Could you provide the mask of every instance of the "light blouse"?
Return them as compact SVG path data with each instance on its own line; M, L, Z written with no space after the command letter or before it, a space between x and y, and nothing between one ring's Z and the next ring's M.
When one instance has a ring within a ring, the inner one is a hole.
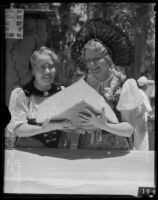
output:
M26 123L31 124L36 124L35 119L36 113L39 106L47 97L34 95L27 96L24 91L22 87L17 87L12 91L9 104L9 110L11 114L11 120L6 129L5 136L7 141L5 141L11 144L7 144L11 146L32 147L42 147L46 146L41 142L41 139L48 143L48 144L54 140L54 144L57 136L57 131L53 131L45 133L42 133L37 136L27 137L17 137L15 133L15 129L19 126ZM56 87L57 90L62 90L61 89L60 85L57 89ZM56 90L54 93L57 92Z
M149 146L146 112L148 111L148 106L144 100L140 91L134 79L127 79L122 87L120 96L118 101L116 105L111 103L109 104L119 118L119 112L123 111L127 111L128 115L126 117L123 121L128 121L134 128L133 136L129 137L118 136L102 130L97 129L93 130L72 130L67 133L63 132L60 136L58 147L63 148L69 148L71 143L71 138L67 136L77 132L76 138L80 134L78 142L78 148L91 149L127 149L148 150ZM18 87L13 90L11 94L9 106L9 110L11 114L11 120L7 127L6 137L13 138L14 142L17 137L14 132L15 128L24 123L28 123L28 120L35 119L36 112L38 107L47 97L41 97L32 95L28 98L22 88ZM95 90L103 96L104 88L108 86L108 81L100 82L95 79L92 75L89 75L86 80L88 84L92 86ZM25 137L22 146L45 146L39 141L32 137ZM120 122L123 120L120 117ZM58 134L55 131L54 134ZM47 140L47 134L46 137Z

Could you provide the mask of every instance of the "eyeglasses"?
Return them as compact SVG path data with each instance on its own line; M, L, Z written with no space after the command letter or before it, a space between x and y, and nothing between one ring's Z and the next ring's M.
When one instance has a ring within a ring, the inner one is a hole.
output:
M54 65L50 65L46 64L44 65L36 65L36 69L41 73L44 73L48 67L49 71L53 72L54 71L55 73L56 69Z

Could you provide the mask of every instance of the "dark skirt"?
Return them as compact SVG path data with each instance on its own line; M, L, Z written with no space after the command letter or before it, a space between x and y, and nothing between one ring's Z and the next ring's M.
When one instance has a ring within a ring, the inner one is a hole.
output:
M52 148L57 148L58 146L59 141L61 133L61 131L52 131L50 132L43 133L30 137L5 137L4 145L6 149L14 149L15 147L28 148L37 148L41 147Z

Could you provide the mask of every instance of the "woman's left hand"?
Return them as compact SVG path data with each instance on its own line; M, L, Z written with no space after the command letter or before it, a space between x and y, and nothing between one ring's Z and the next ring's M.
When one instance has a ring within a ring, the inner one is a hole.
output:
M83 124L85 126L89 126L91 125L95 127L96 128L103 129L103 127L105 127L107 123L107 118L105 114L105 110L106 109L102 108L101 114L98 114L98 111L96 111L92 108L90 107L86 107L86 108L85 112L80 112L78 117L79 117L80 124Z

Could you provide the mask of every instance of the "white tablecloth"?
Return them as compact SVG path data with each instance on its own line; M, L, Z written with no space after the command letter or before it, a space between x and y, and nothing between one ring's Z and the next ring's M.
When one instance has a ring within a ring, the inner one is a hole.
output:
M141 151L133 151L129 152L125 151L81 150L57 149L34 148L23 149L5 150L4 183L4 193L51 194L104 194L131 195L138 196L138 187L155 187L154 180L154 152L152 151L145 152Z

